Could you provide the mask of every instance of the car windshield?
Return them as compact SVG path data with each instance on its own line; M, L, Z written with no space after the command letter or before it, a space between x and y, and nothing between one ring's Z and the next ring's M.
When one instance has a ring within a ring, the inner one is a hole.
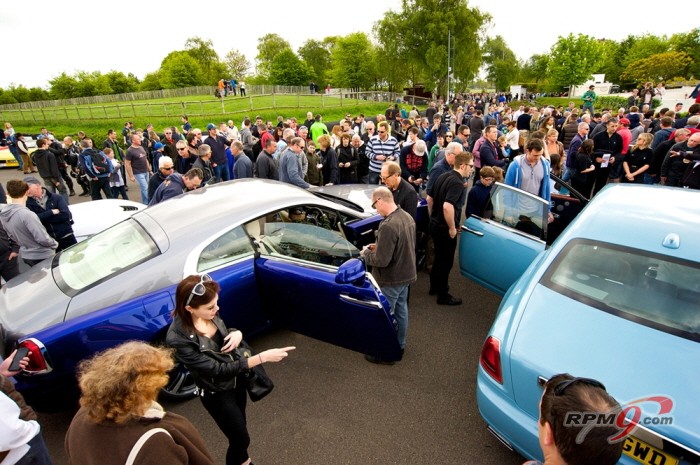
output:
M700 265L695 262L686 261L641 250L587 240L572 240L559 255L543 277L541 283L555 291L599 309L662 331L700 342Z
M63 292L72 295L99 282L134 266L158 254L159 250L155 243L151 238L135 220L129 219L95 235L61 253L58 258L58 264L53 270L56 280Z

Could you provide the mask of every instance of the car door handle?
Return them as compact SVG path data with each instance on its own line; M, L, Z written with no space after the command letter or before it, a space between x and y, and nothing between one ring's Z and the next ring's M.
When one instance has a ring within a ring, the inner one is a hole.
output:
M340 293L339 297L343 300L350 303L369 307L373 308L382 309L382 304L378 301L371 300L371 301L359 299L346 294Z
M485 233L471 229L464 225L462 225L461 228L461 230L475 235L479 237L483 237Z

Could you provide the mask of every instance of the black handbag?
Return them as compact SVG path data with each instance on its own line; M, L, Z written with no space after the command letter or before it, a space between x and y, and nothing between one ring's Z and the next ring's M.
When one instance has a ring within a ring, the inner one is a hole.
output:
M258 364L241 377L246 384L246 389L252 402L256 402L262 399L270 393L274 389L274 384L267 374L262 364ZM242 341L234 351L234 358L239 359L243 357L249 358L253 355L251 347L244 341Z

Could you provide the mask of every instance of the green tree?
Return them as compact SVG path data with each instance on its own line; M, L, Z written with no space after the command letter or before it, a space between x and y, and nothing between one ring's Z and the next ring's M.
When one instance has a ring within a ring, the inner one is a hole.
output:
M551 50L548 71L553 84L561 88L573 85L580 85L590 78L595 70L599 68L600 58L600 49L596 39L582 34L575 36L571 33L566 37L559 37Z
M700 28L696 28L686 33L677 33L671 36L669 40L671 50L685 53L689 56L695 58L688 68L688 75L683 77L689 78L693 77L700 78Z
M334 38L327 38L322 41L311 39L307 40L298 50L298 54L311 69L313 74L309 78L319 83L327 81L326 74L329 70L331 65L331 48L336 39Z
M494 38L488 38L483 47L483 61L486 65L488 79L494 83L497 91L507 90L508 86L516 80L519 73L519 64L515 55L501 36L498 35Z
M139 89L137 90L144 91L150 91L163 89L160 76L160 71L150 73L146 74L143 80L139 85Z
M78 82L76 78L68 75L64 72L59 75L49 80L51 96L56 99L66 99L78 97Z
M450 63L454 80L465 82L471 81L478 71L481 64L481 40L484 33L483 28L490 16L476 8L469 8L466 0L456 0L448 3L443 0L403 0L401 12L388 11L375 27L381 49L392 50L391 41L399 41L402 48L402 57L406 66L415 65L416 75L420 75L429 89L445 88L448 71L448 34L451 34L451 52ZM422 37L430 37L428 42Z
M160 83L163 89L176 88L204 85L208 82L199 64L191 55L186 52L174 52L167 57L160 70Z
M530 57L522 66L520 69L519 81L525 83L539 83L547 80L547 72L549 64L549 56L542 54L535 54Z
M673 51L669 52L656 54L650 56L633 62L628 65L622 75L622 77L639 83L650 81L654 82L667 80L674 77L687 75L688 67L693 60L684 52L679 52Z
M105 75L113 94L117 94L128 93L137 91L139 84L139 80L132 74L126 75L122 72L112 70Z
M247 60L246 56L237 50L232 49L225 55L224 61L228 75L229 76L239 81L245 77L251 66L250 62Z
M219 57L213 47L213 42L210 40L205 40L195 36L186 40L185 45L185 50L199 65L204 77L204 81L210 83L216 82L224 76L225 70L225 66L220 62Z
M383 18L374 25L373 33L379 42L376 53L377 63L381 63L381 71L375 81L375 88L386 88L392 92L403 87L406 83L410 83L411 87L422 83L423 79L422 69L418 69L418 63L408 60L412 52L405 42L401 41L403 23L399 14L389 11Z
M618 84L620 83L620 76L624 70L624 67L621 62L621 44L613 40L606 39L599 42L599 46L601 59L597 71L599 73L605 74L606 81Z
M373 77L375 73L375 64L373 51L374 47L365 33L357 32L359 33L352 33L346 36L337 38L331 52L331 80L334 86L339 87L350 88L354 90L359 90L369 88L373 83Z
M310 69L307 64L297 57L291 49L286 49L279 53L274 57L270 66L270 71L269 78L272 84L291 86L303 86L309 83Z
M291 50L290 44L284 39L278 35L273 33L269 33L258 39L258 46L257 44L258 54L256 57L257 63L257 74L265 79L269 79L271 65L273 60L278 54L287 49Z
M625 67L631 63L648 57L652 55L666 52L670 50L670 44L666 36L657 36L646 34L647 35L636 36L630 47L625 52L625 58L622 63Z

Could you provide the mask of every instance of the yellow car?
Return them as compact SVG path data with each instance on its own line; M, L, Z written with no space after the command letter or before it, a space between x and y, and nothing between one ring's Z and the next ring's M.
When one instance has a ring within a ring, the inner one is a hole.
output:
M17 161L10 151L8 147L0 147L0 168L18 168L19 165Z

